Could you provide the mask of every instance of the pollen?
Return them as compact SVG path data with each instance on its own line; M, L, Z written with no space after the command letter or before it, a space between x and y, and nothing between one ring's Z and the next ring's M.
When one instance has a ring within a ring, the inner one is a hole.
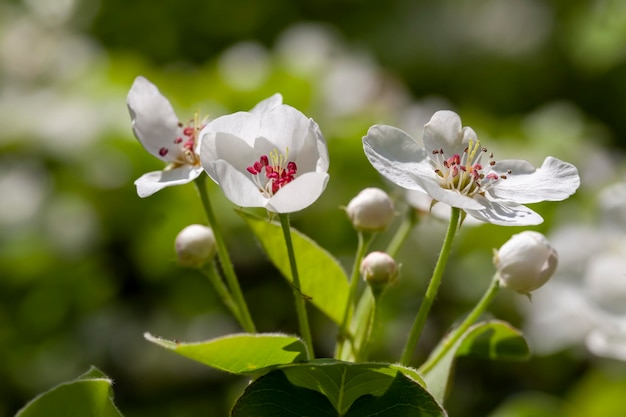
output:
M436 177L441 187L451 190L455 190L464 195L471 197L482 193L495 185L498 181L506 179L506 175L499 175L491 171L496 162L493 158L493 153L488 153L487 148L481 147L480 142L470 140L468 146L464 148L462 154L445 155L443 149L440 149L432 151L431 163L433 166ZM484 158L488 159L488 162L483 163ZM506 174L510 174L509 170Z

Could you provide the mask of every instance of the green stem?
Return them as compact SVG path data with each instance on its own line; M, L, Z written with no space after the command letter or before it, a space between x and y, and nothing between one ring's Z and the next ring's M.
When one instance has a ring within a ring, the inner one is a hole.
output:
M369 322L373 314L374 302L374 298L368 286L360 297L356 311L356 315L350 330L354 333L355 344L358 346L362 345L363 341L367 334L366 332L369 327ZM415 209L409 208L401 224L397 229L386 250L390 256L395 257L410 235L411 232L420 219L420 217Z
M242 327L245 327L238 307L220 276L215 262L211 262L210 264L204 266L201 271L210 281L221 298L224 303L238 321Z
M359 352L359 360L364 362L368 360L369 352L371 346L376 337L378 322L380 314L380 302L382 293L377 295L373 295L373 308L370 313L371 315L367 332L362 344L362 346Z
M355 308L357 291L360 280L360 264L368 249L375 235L374 233L369 233L365 234L359 230L358 235L358 244L350 279L350 287L342 321L340 326L336 348L335 357L341 360L346 344L346 340L350 335L349 325L353 316ZM353 337L351 343L354 349L354 341Z
M416 346L428 315L438 291L452 246L453 240L459 225L460 209L452 207L450 221L440 254L424 297L410 332L409 337L403 351L400 362L402 364L408 366L413 352Z
M497 275L493 278L489 287L481 299L471 312L458 327L453 330L446 338L442 346L433 357L429 358L419 369L420 373L428 373L445 355L475 322L486 309L495 297L500 287Z
M308 358L309 360L315 357L310 329L308 319L305 300L305 295L302 293L300 283L296 260L292 241L288 214L283 213L279 213L282 228L288 253L292 276L292 287L295 300L296 312L298 317L300 332L303 339L308 349Z
M229 288L233 298L239 310L243 329L247 332L252 333L256 332L255 326L251 317L237 278L220 229L216 218L211 206L205 183L206 175L201 175L194 181L206 214L208 222L214 233L216 241L218 256Z

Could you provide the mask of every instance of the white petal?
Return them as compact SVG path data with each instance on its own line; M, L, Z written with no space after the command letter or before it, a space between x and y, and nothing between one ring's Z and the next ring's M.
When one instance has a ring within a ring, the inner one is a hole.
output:
M525 226L541 224L544 220L541 216L532 210L522 205L505 205L490 201L481 197L476 199L484 204L485 208L481 210L465 210L468 214L477 219L486 222L498 225L509 226Z
M197 178L202 172L202 167L196 167L188 165L185 165L178 168L167 170L150 172L145 174L135 181L137 189L138 196L142 198L147 197L166 187L177 185L185 184L190 182Z
M444 153L448 157L456 153L460 153L464 147L463 143L470 138L476 139L475 133L469 128L463 129L460 117L454 111L443 110L435 113L424 127L423 137L424 145L427 151L443 149Z
M258 135L261 119L258 115L246 112L238 112L228 115L222 116L208 123L202 130L199 135L201 143L200 150L205 146L212 146L210 140L205 145L205 136L210 133L223 132L236 136L244 140L252 147Z
M250 112L257 115L261 115L282 104L283 99L281 93L276 93L270 97L258 103Z
M299 211L313 204L320 196L324 190L330 176L326 173L320 173L310 172L299 176L293 181L283 187L268 200L266 207L268 210L279 213L289 213Z
M475 199L462 194L457 191L442 188L434 178L427 178L423 177L417 179L422 188L435 200L445 203L453 207L464 209L469 209L480 210L484 208L483 204Z
M147 151L156 157L167 162L175 161L180 154L180 146L175 146L174 141L182 132L178 125L179 121L170 103L159 91L155 85L143 77L139 76L135 80L127 97L127 104L131 117L134 134ZM160 152L163 147L168 150L167 155L161 156Z
M318 124L312 119L310 119L310 124L316 138L318 157L316 169L317 172L327 172L329 168L329 156L326 141L320 129Z
M580 184L580 179L576 167L553 157L547 157L540 168L530 172L526 161L504 161L495 165L503 167L510 166L512 172L507 179L501 180L489 192L493 197L514 202L520 204L526 204L544 201L561 201L574 194ZM521 172L514 170L517 165Z
M308 118L298 110L288 105L280 105L263 114L259 131L257 136L267 138L280 151L285 153L287 149L297 154L303 146L309 131L310 123Z
M365 154L372 165L385 177L394 183L404 188L418 190L423 189L415 177L422 176L434 176L433 172L422 144L400 129L391 126L379 125L373 125L362 139Z
M507 174L509 170L515 175L530 174L534 173L537 169L529 162L525 160L500 160L496 162L490 170L498 174L498 175Z
M218 160L225 160L237 170L241 172L246 172L246 168L255 163L255 153L252 147L240 138L229 133L217 132L205 132L202 138L202 145L199 150L200 159L202 166L210 178L215 182L219 184L218 174L215 170L216 165L212 163Z
M222 160L218 160L207 163L207 172L211 171L215 177L214 180L217 182L227 198L236 205L242 207L264 207L268 200L259 190L250 178L251 174L241 172L236 169L226 161Z

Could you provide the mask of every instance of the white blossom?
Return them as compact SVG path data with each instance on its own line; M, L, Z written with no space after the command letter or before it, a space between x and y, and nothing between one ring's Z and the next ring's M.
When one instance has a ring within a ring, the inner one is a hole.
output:
M382 125L373 125L363 139L364 151L371 164L386 178L405 189L425 192L434 200L459 208L481 221L502 225L535 225L544 221L540 215L523 205L545 201L558 201L566 199L576 191L581 182L577 170L573 165L548 156L539 169L524 160L508 160L498 161L482 146L473 130L468 127L462 127L460 117L452 111L438 111L424 127L423 140L417 140L398 128Z
M197 135L202 126L202 122L196 117L187 124L181 123L175 113L169 101L163 96L155 85L140 75L135 79L127 98L127 103L131 117L133 132L139 141L147 151L168 165L162 170L150 172L145 174L135 181L139 197L147 197L168 186L185 184L194 180L203 172L197 152Z
M302 210L316 201L325 189L328 179L329 158L325 140L317 124L292 107L282 104L282 97L277 94L259 103L251 112L239 112L218 118L207 124L200 133L201 140L200 153L201 164L207 173L221 188L227 197L235 204L242 207L264 207L270 212L287 213Z

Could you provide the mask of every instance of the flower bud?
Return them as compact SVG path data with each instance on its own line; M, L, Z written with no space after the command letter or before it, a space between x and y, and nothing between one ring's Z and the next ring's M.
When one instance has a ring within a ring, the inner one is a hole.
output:
M216 244L214 235L212 229L206 226L197 224L193 224L186 227L178 234L175 240L175 247L179 265L192 268L199 268L212 261L216 251Z
M511 237L494 255L494 263L497 269L500 283L503 287L508 287L522 294L527 294L545 284L555 271L558 257L557 253L545 236L540 233L532 231L524 231Z
M380 293L385 287L389 283L393 282L396 278L398 274L398 267L394 259L385 252L376 251L370 253L365 257L363 259L360 266L360 271L364 279L371 287L374 294Z
M383 231L392 221L395 215L395 211L393 202L386 192L378 188L365 188L356 196L351 200L346 208L347 214L356 230L366 232L376 232Z

